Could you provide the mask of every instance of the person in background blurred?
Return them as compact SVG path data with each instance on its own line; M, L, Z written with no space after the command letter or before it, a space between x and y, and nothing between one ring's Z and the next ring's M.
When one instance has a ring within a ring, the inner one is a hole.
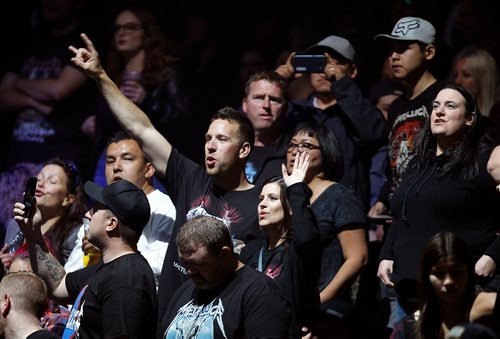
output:
M463 49L456 55L450 77L453 83L463 86L476 97L481 113L486 118L482 120L487 134L498 144L500 141L500 78L499 69L495 60L487 50L469 46Z
M55 157L73 161L78 167L83 178L88 178L94 164L89 161L92 143L81 130L82 123L96 109L97 93L95 85L88 81L83 73L71 64L71 53L66 47L78 41L78 34L86 27L83 12L87 0L44 0L35 2L36 7L32 14L32 26L28 37L22 38L19 44L22 48L11 48L11 52L3 54L7 57L5 71L0 81L0 110L3 118L2 125L12 118L14 122L9 132L9 142L1 144L4 150L2 157L7 167L0 172L0 196L1 222L5 227L13 216L11 207L23 192L26 178L30 176L36 176L44 162Z
M487 117L490 115L490 111L493 106L500 98L500 74L495 60L488 51L471 47L467 47L462 50L456 55L453 66L451 77L454 83L462 86L474 95L477 99L479 108L482 114Z
M113 41L108 52L106 69L110 77L119 87L123 94L142 109L148 116L157 130L163 135L168 135L173 145L189 156L198 159L192 155L199 151L202 140L196 143L194 138L185 138L185 126L196 126L194 119L193 103L188 94L187 85L183 83L177 65L178 59L173 55L174 47L159 26L153 13L146 8L138 7L126 7L120 11L115 19ZM107 137L119 129L119 125L113 118L106 103L102 99L95 117L95 127L96 147L101 156L97 166L96 181L105 186L104 171L104 156Z

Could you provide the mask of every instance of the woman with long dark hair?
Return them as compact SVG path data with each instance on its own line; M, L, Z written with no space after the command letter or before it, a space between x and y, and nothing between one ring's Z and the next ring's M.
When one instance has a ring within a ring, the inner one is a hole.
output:
M451 231L462 237L468 244L474 259L477 282L485 288L497 288L500 280L494 278L497 263L500 259L500 239L496 236L500 225L500 217L496 211L500 205L500 200L495 190L495 183L487 171L486 165L493 146L486 137L480 123L481 115L474 97L461 86L451 84L444 87L438 94L433 102L433 110L424 128L414 156L405 176L391 201L391 210L395 218L390 228L381 252L378 275L390 291L395 286L395 292L402 291L398 286L410 286L417 276L418 260L427 241L435 234L442 231ZM395 321L414 311L415 303L403 305L400 301L415 299L417 294L414 288L409 288L403 297L401 293L393 300Z
M290 333L291 338L299 338L303 336L301 332L303 327L311 328L315 316L319 306L319 294L317 288L320 261L319 234L312 212L308 207L311 191L303 181L309 165L309 156L304 152L297 157L292 171L289 176L283 164L283 176L271 178L264 182L262 188L257 209L259 225L266 235L265 239L258 239L247 243L241 252L240 260L273 278L281 287L291 306L292 312L292 319Z
M56 158L46 162L38 174L35 196L37 207L40 211L42 220L40 224L42 233L49 247L52 248L58 260L64 265L75 244L78 230L87 209L85 195L81 186L79 171L73 163ZM24 237L16 222L12 220L9 224L5 240L5 244L1 252L0 257L5 268L9 268L14 253L23 247Z
M417 282L419 311L407 316L397 324L391 336L392 339L408 339L412 338L427 339L445 339L450 329L468 321L469 313L475 298L474 273L474 263L466 242L455 234L450 232L440 232L431 238L424 248L420 260Z

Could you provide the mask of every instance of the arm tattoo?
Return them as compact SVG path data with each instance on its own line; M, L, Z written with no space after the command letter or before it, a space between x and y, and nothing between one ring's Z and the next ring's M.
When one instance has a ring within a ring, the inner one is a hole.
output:
M50 276L54 282L58 282L64 277L65 273L64 269L62 267L53 256L48 254L39 244L35 244L35 248L37 255L37 259L43 262L48 271Z

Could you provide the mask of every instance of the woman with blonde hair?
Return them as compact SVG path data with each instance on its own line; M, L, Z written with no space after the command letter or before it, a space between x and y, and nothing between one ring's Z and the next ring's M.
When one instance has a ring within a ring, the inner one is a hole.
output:
M454 60L453 68L451 78L454 83L460 85L469 91L476 97L481 113L485 116L489 116L492 107L500 98L500 77L498 68L495 60L488 51L471 47L466 47L457 54Z

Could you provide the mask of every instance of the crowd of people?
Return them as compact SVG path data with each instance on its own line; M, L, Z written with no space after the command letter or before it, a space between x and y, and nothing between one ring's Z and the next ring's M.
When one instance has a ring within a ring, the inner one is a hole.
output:
M87 0L42 0L36 11L39 27L22 53L3 67L0 85L0 109L12 122L0 171L0 225L3 278L0 285L0 338L110 337L165 338L459 338L469 332L489 338L499 338L500 240L500 217L495 211L500 204L500 93L499 47L490 35L479 36L471 23L474 16L488 16L489 0L450 2L445 25L418 6L393 4L393 21L371 33L372 63L365 42L341 29L339 22L322 37L285 46L277 44L272 55L257 44L242 51L241 68L231 75L230 62L219 70L217 32L209 23L206 13L190 12L188 37L178 46L153 8L133 2L114 7L110 36L92 29L84 15ZM319 69L296 68L296 55L312 55L323 62ZM23 194L28 177L36 177L34 196ZM263 15L255 34L269 28ZM484 18L479 26L493 28L496 22ZM298 40L307 34L295 32Z

